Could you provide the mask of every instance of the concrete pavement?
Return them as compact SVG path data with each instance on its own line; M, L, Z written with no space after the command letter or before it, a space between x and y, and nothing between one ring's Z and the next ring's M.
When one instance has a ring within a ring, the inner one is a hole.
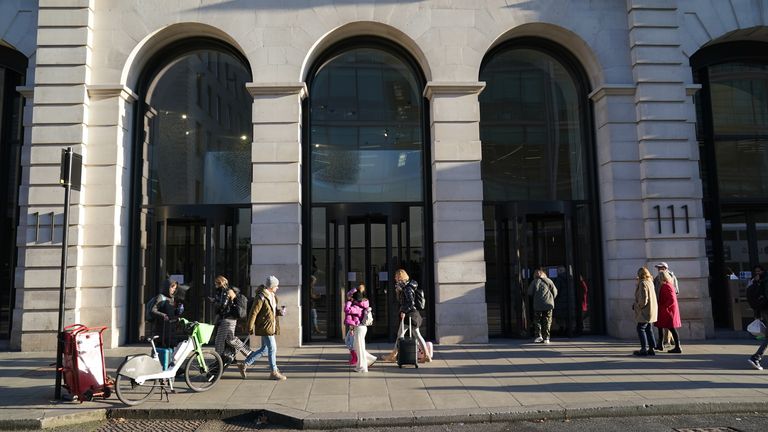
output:
M234 366L227 370L218 385L206 393L193 393L180 381L177 393L170 396L170 403L159 399L159 393L139 407L126 408L115 398L82 403L53 401L54 353L0 352L0 428L45 428L112 417L139 418L223 418L265 409L271 421L299 428L353 427L363 425L404 425L432 423L496 421L515 419L706 413L713 412L768 412L768 372L751 369L746 361L758 344L750 340L711 340L684 344L682 354L659 353L656 357L637 358L631 355L637 344L604 337L586 337L566 340L554 339L548 346L520 340L503 340L484 345L435 346L435 360L417 369L379 362L366 375L355 373L346 363L349 355L342 344L313 345L294 349L278 349L278 364L289 380L281 382L269 381L266 361L260 360L252 368L247 380L242 380ZM143 345L107 350L107 366L112 374L125 355L148 350ZM381 356L392 346L372 344L368 350Z

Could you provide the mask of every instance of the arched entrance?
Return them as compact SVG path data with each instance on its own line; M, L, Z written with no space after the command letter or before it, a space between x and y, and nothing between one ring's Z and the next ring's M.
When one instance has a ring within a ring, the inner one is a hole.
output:
M529 330L530 302L527 290L535 268L542 267L559 288L553 320L553 333L565 335L600 331L601 307L600 299L601 285L598 218L587 81L581 68L568 52L556 44L542 40L526 38L511 41L496 48L487 55L481 68L480 81L486 82L486 90L480 95L482 156L482 172L484 199L485 248L489 336L526 336Z
M753 312L746 303L735 300L743 296L755 265L768 263L768 54L768 43L743 41L717 44L702 49L691 57L694 80L703 86L696 99L697 115L697 134L701 158L710 281L713 317L716 326L742 330L753 317Z
M393 278L394 271L402 267L419 283L429 285L432 279L429 202L425 119L424 78L414 60L401 48L385 40L374 38L356 38L333 45L315 62L308 75L309 98L305 102L304 177L304 278L307 289L302 300L305 312L304 341L339 339L343 334L343 308L346 291L360 283L366 284L376 319L369 331L370 338L393 338L398 324ZM427 306L423 327L430 327L431 306Z
M205 298L213 293L212 279L219 274L226 276L232 284L247 290L249 286L250 251L251 124L252 100L244 85L251 80L251 72L241 55L226 45L214 40L199 38L174 44L155 56L142 74L138 88L139 99L136 120L136 136L133 166L132 271L130 320L132 332L143 325L143 305L156 294L162 280L172 277L188 287L183 294L186 318L212 322L215 312ZM132 333L129 339L135 339L138 333Z
M23 142L23 127L22 120L23 98L15 88L24 84L27 62L26 57L17 51L0 45L0 340L8 340L11 334L12 315L15 301L14 290L14 271L16 263L16 230L19 214L18 202L19 184L21 173L20 155Z

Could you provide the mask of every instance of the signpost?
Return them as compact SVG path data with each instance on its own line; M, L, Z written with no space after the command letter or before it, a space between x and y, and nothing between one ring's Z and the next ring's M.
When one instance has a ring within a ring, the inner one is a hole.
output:
M70 197L72 189L80 191L81 187L82 161L82 156L73 152L71 146L66 149L62 149L60 183L65 188L62 230L62 240L61 271L59 301L57 344L56 378L55 385L55 399L61 399L61 388L63 361L63 335L65 302L66 296L65 294L67 271L68 238Z

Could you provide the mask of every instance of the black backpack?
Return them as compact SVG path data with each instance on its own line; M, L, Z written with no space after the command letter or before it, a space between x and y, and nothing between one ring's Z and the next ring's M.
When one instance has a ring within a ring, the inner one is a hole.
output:
M423 311L426 307L426 303L424 290L419 287L414 287L414 304L417 310Z
M763 310L768 309L768 297L766 297L765 286L765 281L760 281L751 283L747 288L746 293L746 298L748 303L753 310L757 312Z
M239 319L245 319L248 314L248 299L245 295L238 291L236 299L237 304L238 316Z
M148 322L155 322L156 316L152 312L156 304L161 303L168 300L166 296L162 294L158 294L149 300L146 305L145 314L145 320Z

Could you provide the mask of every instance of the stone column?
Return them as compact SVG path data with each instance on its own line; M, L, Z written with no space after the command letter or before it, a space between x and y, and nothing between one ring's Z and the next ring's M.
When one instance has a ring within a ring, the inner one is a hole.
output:
M61 149L71 146L75 152L83 155L84 165L88 163L86 126L88 114L88 100L85 87L90 75L89 65L92 37L93 15L93 0L39 0L39 6L33 115L30 141L22 149L22 165L23 173L19 196L20 216L16 278L17 299L14 311L13 347L25 351L53 350L56 346L63 211L63 189L59 183ZM83 251L80 246L83 240L84 197L87 192L87 178L85 172L82 192L73 192L70 211L68 271L65 323L81 322L87 325L99 325L103 323L83 321L78 308L84 302L79 288L83 278L80 267L83 262ZM53 234L50 229L52 223L55 227Z
M302 83L248 83L247 88L254 99L252 114L253 126L252 163L253 163L251 241L252 254L251 273L251 283L253 288L264 282L267 275L274 274L280 281L279 297L281 305L287 305L287 316L281 318L281 333L278 337L278 346L298 347L301 343L301 252L302 244L301 227L302 203L301 188L301 102L307 95L306 85Z
M482 214L483 191L481 173L481 143L479 137L479 105L478 96L485 86L483 82L455 83L429 82L423 94L430 102L431 155L433 222L436 337L439 343L484 343L488 341L487 313L485 294L484 229Z
M686 82L690 80L690 68L680 45L677 0L627 0L630 48L633 76L637 89L635 96L641 189L641 202L644 221L646 259L650 266L659 261L667 262L678 278L680 286L679 302L683 325L681 336L685 339L701 339L714 332L707 278L708 266L704 243L706 235L702 204L702 186L699 174L698 146L693 125L693 112ZM687 208L688 220L684 219Z

